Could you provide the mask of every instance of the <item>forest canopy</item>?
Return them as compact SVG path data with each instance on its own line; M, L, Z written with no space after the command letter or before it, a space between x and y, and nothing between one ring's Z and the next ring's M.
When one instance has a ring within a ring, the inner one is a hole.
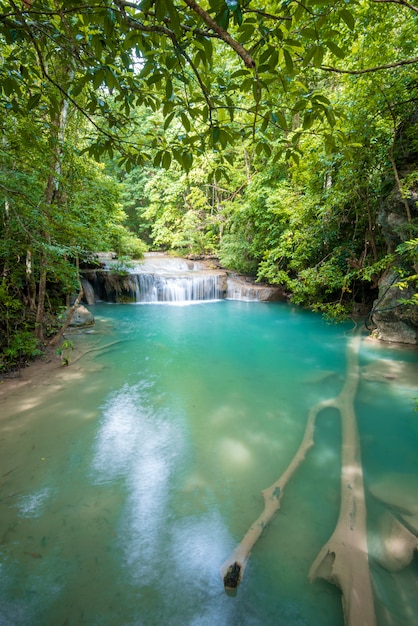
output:
M57 330L56 315L79 290L79 270L97 251L112 250L120 256L138 257L147 249L175 250L178 254L213 255L227 268L285 287L294 302L337 316L370 310L382 274L395 270L408 304L416 303L417 248L418 114L418 7L403 0L268 1L208 0L89 0L0 0L0 122L2 130L0 188L2 242L0 252L1 369L27 360Z

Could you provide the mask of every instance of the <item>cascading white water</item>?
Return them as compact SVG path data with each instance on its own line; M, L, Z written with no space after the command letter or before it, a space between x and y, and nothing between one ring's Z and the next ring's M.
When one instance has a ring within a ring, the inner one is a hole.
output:
M215 268L214 263L210 261L195 261L171 257L161 254L149 253L143 260L139 261L125 273L119 273L113 269L112 261L106 262L105 269L85 276L93 286L95 301L129 302L146 303L168 302L179 303L184 302L229 299L252 301L270 301L283 299L283 293L277 288L255 283L248 279L234 274L230 274L225 270Z
M200 301L216 300L224 297L221 276L217 274L201 275L191 271L189 275L171 275L140 273L131 275L136 302L150 303L155 302L177 302Z

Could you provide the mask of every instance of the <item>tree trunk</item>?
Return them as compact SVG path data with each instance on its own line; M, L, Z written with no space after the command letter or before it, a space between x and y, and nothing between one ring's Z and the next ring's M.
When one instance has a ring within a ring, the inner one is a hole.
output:
M76 262L77 276L79 284L79 291L76 299L68 314L62 327L49 343L50 347L56 345L62 338L70 323L81 300L83 293L83 289L81 281L79 275L79 259L77 254L76 258Z
M46 289L47 267L47 259L45 254L43 253L40 263L40 276L38 286L38 293L37 306L35 326L35 336L40 342L44 341L43 325L44 317L45 301Z
M68 108L68 101L63 99L60 106L60 110L55 112L54 116L51 122L51 142L54 147L51 155L50 164L50 170L45 191L45 213L48 218L51 213L51 207L54 201L59 202L59 191L60 179L62 168L62 149L65 136ZM46 285L48 266L48 259L47 250L43 248L40 265L40 275L38 287L38 295L36 321L36 336L40 341L44 341L43 325L45 306ZM50 243L50 233L44 232L43 238L44 242ZM68 68L64 68L63 73L72 77L72 71Z

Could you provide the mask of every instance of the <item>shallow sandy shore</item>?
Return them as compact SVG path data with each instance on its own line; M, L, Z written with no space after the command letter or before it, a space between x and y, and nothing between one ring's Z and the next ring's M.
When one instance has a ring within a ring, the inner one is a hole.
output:
M47 351L42 357L23 368L14 372L0 376L0 399L2 400L11 394L15 395L15 392L31 386L31 384L35 386L42 384L54 374L65 369L62 365L58 355L52 351Z
M25 396L32 395L41 398L46 397L52 392L62 389L68 382L82 375L82 368L81 363L74 363L67 367L63 365L54 348L46 351L44 355L20 370L0 377L0 420L5 419L18 412ZM70 356L75 361L79 354L76 347Z

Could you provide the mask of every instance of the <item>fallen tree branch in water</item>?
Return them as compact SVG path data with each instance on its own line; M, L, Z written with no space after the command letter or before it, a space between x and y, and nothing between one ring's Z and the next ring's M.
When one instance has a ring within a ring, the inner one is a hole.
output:
M264 502L264 510L251 526L240 543L221 568L221 572L226 589L236 588L241 580L252 549L264 530L278 512L286 485L304 460L308 451L314 444L313 436L316 418L319 412L330 405L331 401L326 400L313 407L310 412L302 441L290 464L280 478L269 487L262 491Z
M340 412L342 423L342 458L340 514L335 531L330 539L320 552L309 573L309 580L321 577L340 587L346 626L374 626L376 622L368 562L365 497L354 403L359 377L359 368L357 358L361 335L357 334L349 341L347 351L347 372L345 384L337 397L320 402L310 410L305 432L300 446L286 470L275 483L263 491L264 510L251 526L238 546L220 568L226 590L236 589L241 580L252 549L264 530L280 509L280 504L285 486L301 464L314 442L313 438L315 422L318 415L324 408L335 408Z
M74 364L89 353L96 351L104 350L117 344L121 343L126 340L119 340L100 346L96 346L85 351L79 355L69 363L69 367L70 366Z
M341 588L344 617L346 626L374 626L376 622L368 559L366 508L360 448L354 403L359 378L358 353L361 335L356 335L348 344L347 372L346 381L340 394L333 402L333 406L340 412L342 424L342 459L340 512L336 527L331 537L318 554L309 572L309 579L323 578Z

